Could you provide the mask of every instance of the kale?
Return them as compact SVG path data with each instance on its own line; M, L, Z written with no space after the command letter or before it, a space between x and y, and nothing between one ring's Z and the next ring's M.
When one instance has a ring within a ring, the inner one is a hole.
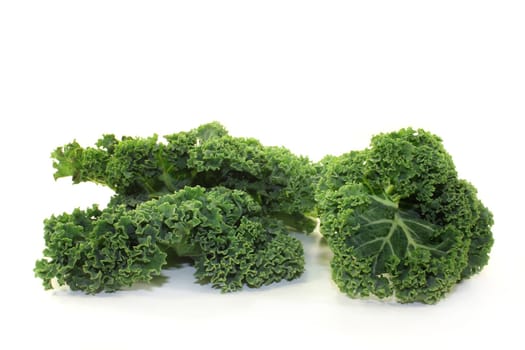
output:
M261 205L265 214L280 218L294 231L311 232L315 227L316 221L310 217L314 211L315 206L313 177L315 170L308 158L295 155L283 147L269 147L252 138L239 138L230 136L221 124L214 122L199 127L188 132L179 132L165 137L166 142L159 142L157 135L148 138L132 137L123 137L119 140L113 135L105 135L96 143L96 147L83 148L76 141L58 148L53 153L55 172L55 178L71 176L74 183L90 181L107 186L115 191L116 197L112 202L126 204L132 207L145 200L158 197L188 186L202 186L208 188L222 186L247 192Z
M159 275L170 259L189 259L194 266L196 280L227 292L239 290L244 286L255 287L299 277L304 269L303 247L288 231L313 232L319 214L321 234L334 254L331 263L333 279L341 291L352 297L369 297L390 298L403 303L413 302L436 303L460 282L481 271L488 261L493 241L492 231L493 215L479 200L475 186L459 177L453 161L438 136L423 130L406 129L374 136L369 148L336 156L329 155L314 165L308 158L295 155L283 147L269 147L252 138L233 137L216 121L189 131L171 134L161 139L156 135L147 138L105 135L92 147L82 147L75 141L58 148L52 153L56 178L71 176L73 183L92 182L111 188L115 193L103 211L97 204L85 210L79 209L46 219L44 226L45 249L44 258L36 262L35 274L43 279L45 288L52 288L54 282L88 293L113 292L138 282L147 282Z
M219 187L211 189L196 186L185 188L142 203L132 210L123 205L116 205L100 210L96 205L86 210L75 209L72 213L53 216L45 221L45 258L37 261L35 272L38 277L42 278L47 289L52 288L53 278L60 285L67 285L73 290L80 290L91 294L104 291L111 292L130 286L137 282L147 282L161 273L161 269L166 266L168 255L172 258L189 258L196 268L195 275L200 283L209 283L225 292L236 291L246 285L254 288L283 280L291 280L301 275L304 269L303 247L298 240L290 236L281 221L262 216L262 207L246 192Z
M445 150L440 138L423 130L414 130L410 128L373 137L370 148L360 151L353 151L338 157L328 156L319 164L320 177L317 190L322 232L334 254L331 264L333 279L342 291L352 297L362 297L374 295L380 298L392 297L401 302L411 302L436 303L460 281L478 272L487 264L493 240L491 229L493 222L492 214L477 197L476 189L467 181L459 179L451 157Z

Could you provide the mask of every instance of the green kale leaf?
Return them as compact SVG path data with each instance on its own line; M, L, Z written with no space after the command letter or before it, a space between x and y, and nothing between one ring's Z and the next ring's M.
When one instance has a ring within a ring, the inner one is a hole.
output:
M397 132L375 136L369 149L361 151L354 151L339 157L328 156L321 163L317 196L321 218L321 230L334 254L332 264L333 278L341 290L352 297L375 295L381 298L392 297L401 302L414 302L435 303L445 295L460 281L479 271L486 265L493 240L490 228L493 222L492 215L478 199L475 188L467 182L459 179L450 155L445 151L438 137L422 130L404 129Z
M114 205L100 211L97 206L85 210L76 209L72 213L53 216L45 221L45 257L36 263L35 274L43 280L45 288L52 288L53 279L59 285L67 285L73 290L80 290L91 294L104 291L111 292L130 286L138 282L148 282L166 266L168 255L191 258L196 269L195 276L201 283L209 283L225 292L240 290L245 285L253 288L283 280L291 280L301 275L304 269L304 255L301 243L289 235L280 221L262 216L262 207L243 191L217 187L208 190L196 185L142 203L132 210L124 205Z

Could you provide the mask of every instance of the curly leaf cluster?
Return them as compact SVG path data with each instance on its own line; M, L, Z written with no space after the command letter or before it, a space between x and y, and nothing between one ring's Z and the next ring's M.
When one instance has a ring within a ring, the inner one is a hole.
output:
M460 281L480 271L488 263L488 255L493 242L491 227L493 222L492 215L477 197L476 189L466 181L459 179L450 155L445 150L439 138L423 130L414 130L410 128L387 134L380 134L374 137L369 148L362 151L354 151L338 157L328 156L319 164L320 177L316 194L321 215L321 230L334 254L331 265L334 280L341 290L353 298L374 295L380 298L392 297L401 302L411 302L436 303Z
M96 206L86 210L75 209L72 213L53 216L45 221L45 258L38 261L35 270L37 276L43 279L45 288L52 288L52 280L61 285L67 285L73 290L81 290L87 293L112 292L139 282L146 282L159 275L166 264L168 254L191 258L196 268L195 276L201 283L209 283L225 292L240 290L244 286L258 287L283 280L291 280L300 276L304 269L303 249L299 241L289 235L280 221L262 216L262 208L246 192L219 187L207 190L199 186L182 189L142 203L131 209L123 205L110 206L102 211Z
M159 275L170 257L183 257L192 259L197 280L225 291L236 291L244 285L254 287L298 277L304 269L304 254L300 242L288 235L288 229L310 233L317 223L309 216L315 207L313 179L317 172L308 158L296 156L283 147L265 147L255 139L231 137L220 123L213 122L189 131L169 135L160 140L157 135L148 138L105 135L92 147L82 147L76 141L56 149L52 154L55 179L71 176L73 183L92 182L107 186L115 192L106 209L100 210L96 205L89 209L53 216L45 221L45 257L36 263L35 274L43 279L45 288L52 288L52 282L89 293L118 290L138 282L146 282Z

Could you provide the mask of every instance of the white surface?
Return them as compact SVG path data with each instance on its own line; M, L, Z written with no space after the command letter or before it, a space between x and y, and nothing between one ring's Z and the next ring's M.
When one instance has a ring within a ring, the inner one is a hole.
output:
M523 347L524 278L523 175L523 128L517 125L525 115L525 11L521 1L402 1L247 1L127 2L9 1L0 2L0 79L2 226L1 348L69 349L262 348L392 348L413 349ZM495 213L495 243L489 265L482 273L458 286L450 296L435 306L399 305L348 299L331 282L328 264L312 237L302 237L307 253L306 275L294 282L224 295L206 286L194 285L191 267L167 271L165 285L91 297L62 291L45 292L31 270L43 247L42 220L49 215L107 199L108 191L97 186L71 186L68 180L53 182L49 151L75 138L85 145L91 144L104 132L135 135L166 134L190 128L211 120L221 121L234 135L254 137L269 145L284 145L315 160L329 153L337 154L366 146L372 134L408 126L423 127L441 135L461 174L477 186L481 199Z

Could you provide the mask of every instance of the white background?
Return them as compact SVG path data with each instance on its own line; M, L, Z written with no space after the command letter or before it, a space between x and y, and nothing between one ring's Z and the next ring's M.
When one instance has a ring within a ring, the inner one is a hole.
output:
M525 116L525 9L522 1L270 1L21 1L0 1L0 74L1 230L0 349L74 349L269 348L422 349L500 347L522 348L525 266L523 212L523 128L518 124ZM435 306L394 304L350 299L339 292L331 280L326 252L316 246L317 237L302 237L307 253L306 274L296 281L227 295L193 282L192 267L167 271L164 285L90 297L62 290L45 292L31 270L43 250L42 220L49 215L108 200L109 190L97 186L71 185L69 179L53 182L50 151L74 139L91 146L102 133L145 136L183 131L214 119L223 123L234 136L254 136L267 145L283 145L316 161L325 155L366 147L372 134L408 126L423 127L441 136L461 175L476 185L481 199L495 214L495 243L489 265L477 276L461 284L444 300Z

